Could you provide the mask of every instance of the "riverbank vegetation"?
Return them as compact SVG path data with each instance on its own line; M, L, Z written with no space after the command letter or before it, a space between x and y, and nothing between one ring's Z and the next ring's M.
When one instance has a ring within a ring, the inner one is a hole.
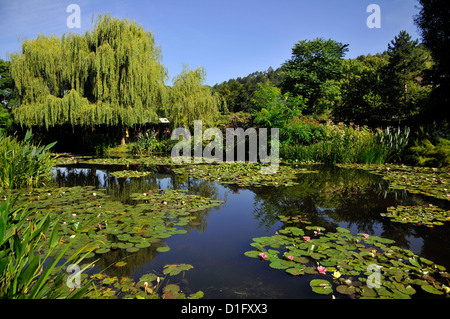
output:
M79 290L67 290L68 275L63 268L114 250L133 253L157 244L155 251L163 253L171 249L159 240L187 232L182 226L200 223L195 213L221 205L222 201L179 191L159 189L131 194L129 199L138 205L107 200L110 195L92 187L47 188L53 167L60 164L126 165L126 169L110 174L119 178L139 178L153 174L148 166L173 165L168 155L177 141L171 140L171 132L179 126L193 130L194 120L201 120L205 128L217 127L225 134L226 128L278 128L281 166L276 175L260 175L260 163L226 163L202 165L175 165L169 168L175 174L241 187L292 187L300 174L317 174L314 170L299 168L299 164L322 164L361 168L386 175L392 186L448 201L448 167L450 163L450 131L448 121L448 46L439 45L449 36L433 32L434 14L443 11L422 1L423 8L415 19L422 32L422 43L401 30L387 46L385 51L352 59L344 58L349 44L322 38L301 40L293 45L290 58L276 69L271 68L211 86L205 85L206 71L203 67L192 69L186 65L170 86L160 47L155 43L154 35L136 22L107 15L97 17L93 29L81 34L66 34L61 37L40 35L36 39L23 41L21 52L11 54L11 61L0 61L0 191L3 201L0 207L0 298L65 298L126 296L132 298L200 298L204 292L185 294L173 283L162 286L163 277L152 274L142 276L138 283L96 274ZM308 232L296 227L285 228L281 235L253 239L256 250L248 252L248 256L272 262L272 268L285 269L294 277L303 273L320 274L322 270L311 265L315 262L334 268L333 278L340 294L375 297L380 294L340 279L341 275L359 275L374 257L385 263L405 259L417 278L405 278L405 273L382 273L391 279L387 297L408 296L414 294L410 284L421 284L425 291L448 293L448 286L419 281L419 276L429 264L437 272L444 268L407 251L386 246L390 240L364 234L351 235L349 230L341 228L336 232L325 232L325 228L307 226ZM421 212L427 213L427 225L440 225L449 220L448 214L435 218L436 209L424 206L413 210L391 208L387 216L399 221ZM193 268L191 264L166 265L164 275L175 276ZM310 282L316 293L332 293L331 282ZM354 265L347 272L334 269L350 256ZM357 256L341 246L344 241L359 248ZM286 245L286 255L265 247L281 244ZM129 170L129 165L146 166L145 171ZM108 266L122 267L126 262L116 260ZM310 241L299 235L311 238L316 231L321 235ZM279 216L284 223L292 217ZM82 270L90 268L90 262Z

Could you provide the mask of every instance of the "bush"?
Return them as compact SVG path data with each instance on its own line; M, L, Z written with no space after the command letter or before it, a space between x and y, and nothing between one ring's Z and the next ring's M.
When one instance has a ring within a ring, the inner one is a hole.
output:
M41 186L51 178L50 173L51 169L56 163L56 159L52 158L48 150L56 144L55 142L45 146L36 146L31 144L32 135L32 131L27 131L23 141L19 141L15 138L9 136L5 136L0 132L0 188L6 189Z
M430 140L425 138L426 139L416 140L410 150L413 154L411 156L417 165L421 166L444 167L450 165L450 141L444 138L439 138L437 143L433 144Z
M309 145L317 142L323 139L325 133L323 127L317 122L313 120L309 119L305 117L298 117L287 123L280 131L281 136L281 140L286 143L295 144L299 143L303 145Z
M139 134L136 138L134 142L130 143L129 149L132 154L136 154L143 155L156 152L163 153L170 153L171 149L175 145L177 141L172 141L170 138L170 131L168 130L164 131L160 136L154 131L147 130L146 132Z
M280 155L283 159L292 160L296 160L302 162L319 162L328 164L343 163L384 163L390 158L390 149L377 141L375 134L365 127L360 127L356 125L347 125L340 123L336 125L331 122L322 125L323 132L323 136L321 140L315 143L308 145L282 143L280 150Z

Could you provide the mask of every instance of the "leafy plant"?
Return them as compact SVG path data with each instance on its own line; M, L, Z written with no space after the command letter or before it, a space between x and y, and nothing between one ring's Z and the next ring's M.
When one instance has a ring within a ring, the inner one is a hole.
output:
M255 114L255 123L266 128L280 128L284 127L288 120L294 116L299 115L306 106L305 102L302 97L299 96L295 97L288 93L282 95L280 89L273 86L269 83L263 84L258 84L260 88L255 93L255 97L254 102L259 110Z
M88 284L80 289L67 292L65 280L67 276L66 272L62 270L70 264L79 264L84 256L76 260L80 255L83 248L67 258L63 264L59 266L63 256L75 239L64 246L59 254L53 255L54 250L60 243L58 237L58 223L50 221L49 215L40 218L25 206L15 206L17 199L7 198L0 207L0 298L17 299L28 299L81 298L88 288ZM44 246L48 246L48 252L43 259L39 255ZM43 233L52 228L50 235L47 239ZM85 266L81 271L82 272L89 266Z
M254 238L251 244L255 249L244 253L247 257L258 258L269 263L270 268L285 270L289 275L298 276L306 274L322 276L322 280L315 278L310 281L310 286L315 293L327 295L333 293L334 289L341 294L361 298L407 298L416 293L415 287L421 287L423 291L439 294L449 293L448 281L449 275L444 267L417 255L410 251L394 245L394 241L390 239L361 233L354 235L347 228L337 227L335 232L327 231L324 227L312 226L310 222L287 216L281 216L285 226L274 235ZM380 281L378 286L374 288L369 282L373 264L380 268Z
M50 179L50 171L56 162L49 152L56 142L43 146L32 144L32 130L27 131L23 141L18 141L18 139L10 136L3 136L0 131L0 188L14 188L33 187L42 185Z
M390 150L390 158L396 161L400 160L407 145L409 140L410 128L405 126L402 130L400 127L395 128L391 127L387 127L384 129L378 129L375 135L378 142Z
M409 149L412 151L412 157L418 165L423 166L445 167L450 165L450 140L443 138L439 138L437 143L433 144L430 140L425 138L425 139L415 141L413 146Z

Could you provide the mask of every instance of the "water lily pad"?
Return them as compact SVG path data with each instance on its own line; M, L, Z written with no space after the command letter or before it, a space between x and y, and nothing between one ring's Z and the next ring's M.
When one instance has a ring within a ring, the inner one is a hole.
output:
M391 221L395 222L406 223L411 223L421 225L428 225L426 226L435 225L440 226L445 224L442 222L448 221L450 215L450 211L442 209L438 207L432 205L424 206L404 206L400 205L396 207L391 206L387 208L387 212L380 214L385 217L389 217Z
M341 294L347 295L351 295L355 294L356 290L356 288L352 286L342 285L340 285L336 287L336 291L340 293Z
M420 287L425 291L432 294L441 295L443 294L443 291L437 289L431 285L427 284L422 285Z
M163 247L158 247L156 250L156 251L161 252L166 252L170 251L170 247L166 246L161 246Z
M171 265L167 265L163 267L165 268L163 272L164 274L174 276L184 271L187 271L193 268L193 266L189 264L175 264Z
M95 250L95 253L99 254L103 254L108 252L111 250L108 248L102 248Z
M133 246L135 247L130 247L126 249L127 252L132 253L139 251L139 247Z
M332 285L328 280L320 279L313 279L312 281L311 279L310 286L311 286L313 291L318 294L329 294L333 292Z
M342 228L335 232L328 232L324 227L307 225L304 230L306 236L297 236L287 227L273 236L254 238L252 245L259 250L245 255L257 257L257 252L265 251L268 255L269 267L276 269L286 269L286 273L292 275L309 274L318 275L322 271L322 275L326 276L330 274L336 279L347 281L346 286L355 288L338 287L339 292L343 294L355 295L356 298L408 298L416 292L412 285L418 284L435 288L424 288L435 293L439 290L436 285L432 286L428 284L437 282L435 278L445 278L446 273L444 267L437 265L432 261L416 255L412 251L393 245L394 241L388 238L371 235L359 234L355 236ZM371 275L379 276L383 286L375 289L370 288L361 284L356 286L356 281L349 278L358 277L365 283ZM324 287L315 289L319 293L329 293L330 289L321 289ZM283 220L288 223L289 218L284 215ZM327 269L324 273L318 265ZM418 283L418 278L422 278L422 282ZM285 259L279 259L280 254Z
M293 267L295 268L290 268L286 269L286 272L291 275L295 276L299 276L304 274L305 273L304 268Z

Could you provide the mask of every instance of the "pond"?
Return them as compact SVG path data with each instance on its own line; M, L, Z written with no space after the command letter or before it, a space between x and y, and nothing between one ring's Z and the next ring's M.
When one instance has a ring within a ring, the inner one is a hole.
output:
M390 189L388 181L379 176L363 170L316 165L312 168L318 173L299 175L296 186L275 186L243 187L175 174L169 166L102 165L98 164L72 164L55 167L53 185L59 187L92 186L93 192L104 190L109 201L133 205L132 194L149 192L149 190L166 189L185 190L189 194L194 194L222 201L219 205L200 210L189 223L177 228L186 230L160 239L159 246L170 247L169 251L157 251L153 245L134 252L112 250L97 256L95 270L104 270L110 276L126 276L138 281L141 276L150 273L162 274L165 264L191 264L193 268L185 272L183 278L178 282L182 290L187 293L203 291L205 298L224 298L228 299L249 298L255 299L270 298L330 298L330 295L315 294L310 285L311 279L322 278L317 274L306 274L294 277L281 270L273 269L260 258L250 258L244 254L252 249L253 238L275 235L283 226L280 216L303 216L312 224L334 231L340 227L347 229L353 234L363 233L394 240L396 245L450 269L449 223L431 228L411 223L396 223L380 215L386 212L387 207L401 205L434 205L448 210L449 202L418 194L412 194L405 190ZM111 173L124 170L146 170L149 174L137 177L119 177ZM126 265L122 267L107 267L120 260L126 260ZM415 297L435 298L436 295L419 293ZM339 298L346 298L346 295L334 294Z

